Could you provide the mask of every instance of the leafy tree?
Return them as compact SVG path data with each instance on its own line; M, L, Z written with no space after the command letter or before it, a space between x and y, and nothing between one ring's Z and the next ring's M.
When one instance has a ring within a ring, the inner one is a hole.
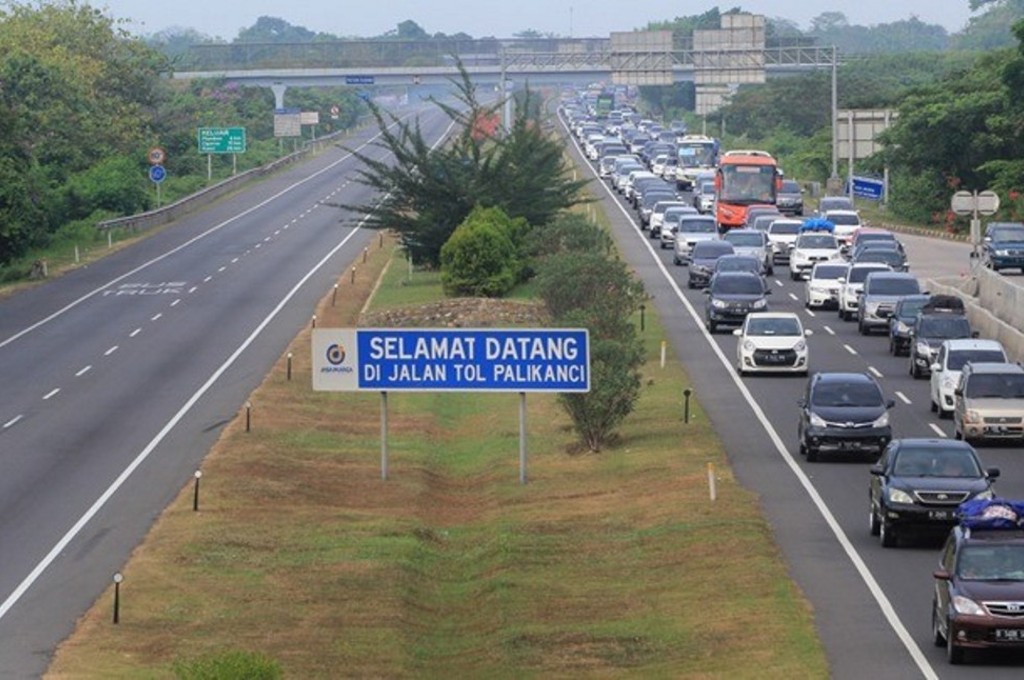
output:
M481 135L481 122L494 121L502 102L487 107L478 100L474 86L460 64L462 80L453 83L458 89L456 105L433 101L455 124L455 136L445 145L433 149L425 139L417 123L404 120L370 106L381 132L377 146L388 151L392 160L382 161L357 150L349 150L365 164L359 172L359 182L380 191L381 203L341 206L362 214L368 213L367 227L394 230L417 263L438 267L441 249L456 228L476 206L501 208L511 219L524 218L530 225L545 225L558 211L585 200L578 193L587 181L567 179L569 171L559 143L546 136L536 120L521 115L516 118L508 135L491 137Z
M303 43L312 42L317 39L318 34L304 27L292 25L284 19L267 16L260 16L252 27L241 29L233 42L238 43Z
M459 225L441 249L441 278L446 294L453 295L499 297L511 290L518 278L519 267L515 243L517 231L523 231L523 225L517 225L498 208L478 208L473 210L463 223Z

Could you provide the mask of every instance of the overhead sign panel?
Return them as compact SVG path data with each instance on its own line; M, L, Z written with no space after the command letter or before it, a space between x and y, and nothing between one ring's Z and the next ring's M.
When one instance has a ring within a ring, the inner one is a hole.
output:
M472 391L495 392L587 392L590 388L589 337L587 329L317 329L312 332L312 375L314 391Z
M632 32L612 32L609 60L612 71L612 82L617 85L669 85L673 84L672 57L672 31L634 31Z
M244 127L199 127L198 132L198 149L200 154L229 153L244 153L246 149L246 133Z

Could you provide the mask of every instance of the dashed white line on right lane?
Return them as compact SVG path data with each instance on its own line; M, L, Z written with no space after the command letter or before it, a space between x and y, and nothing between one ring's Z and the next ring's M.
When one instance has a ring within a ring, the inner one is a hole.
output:
M902 401L906 404L912 404L912 402L906 395L899 391L895 391L895 395Z
M939 436L943 438L947 438L948 436L940 427L933 423L929 423L929 427Z

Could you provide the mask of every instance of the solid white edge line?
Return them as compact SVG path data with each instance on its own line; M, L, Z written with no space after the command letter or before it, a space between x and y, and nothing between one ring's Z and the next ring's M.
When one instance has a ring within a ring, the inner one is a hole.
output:
M707 330L697 313L646 238L641 238L654 262L665 278L709 345L729 374L736 387L750 407L784 461L804 488L876 601L887 621L927 680L938 680L938 676L899 618L884 592L807 475L803 471L790 453L756 401L736 372L728 359ZM622 206L605 183L599 182L607 194L611 195L616 206L627 218L638 236L643 236L630 215ZM593 169L588 163L588 168L593 175ZM559 121L565 126L560 116Z
M74 524L0 605L0 621L44 572L137 469L181 420L257 338L310 278L358 233L369 217L368 214L330 251L305 275L300 279L244 341L188 400L147 445L118 476L90 507ZM453 121L441 136L435 146L440 144L448 135L455 122ZM11 424L22 417L18 416Z

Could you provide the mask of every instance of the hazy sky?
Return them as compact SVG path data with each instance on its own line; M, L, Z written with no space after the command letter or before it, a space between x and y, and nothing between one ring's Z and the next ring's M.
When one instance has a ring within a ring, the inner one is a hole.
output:
M515 33L529 29L561 36L582 37L606 37L613 31L626 31L645 26L648 22L702 14L717 6L722 12L738 5L745 11L792 20L805 30L812 18L829 11L842 12L852 24L872 25L916 17L927 23L940 24L952 33L963 28L971 15L967 0L754 0L721 3L687 0L405 0L97 0L93 4L115 18L133 20L128 29L142 36L173 27L193 28L207 35L231 41L241 28L251 27L261 15L280 18L293 25L341 36L373 37L394 29L400 22L412 19L430 34L464 32L474 37L512 37Z

